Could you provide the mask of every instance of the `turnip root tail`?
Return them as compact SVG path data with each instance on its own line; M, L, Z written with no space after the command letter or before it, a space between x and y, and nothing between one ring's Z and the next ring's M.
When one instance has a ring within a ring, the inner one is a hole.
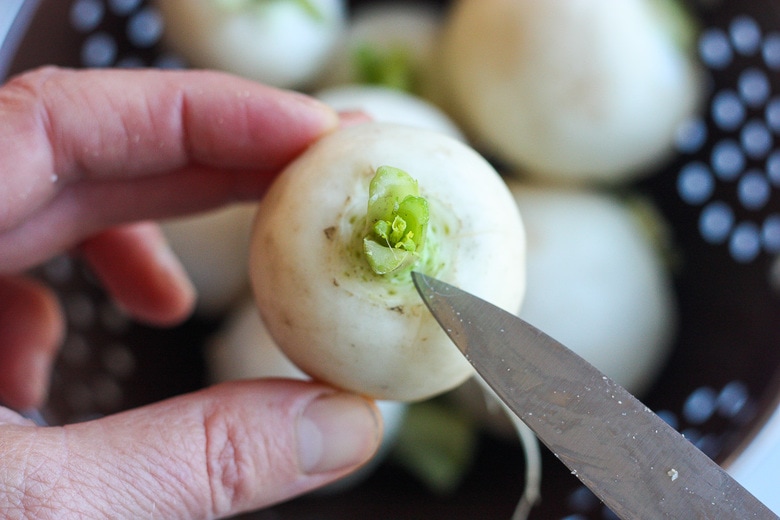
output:
M523 449L526 464L525 485L524 490L513 514L512 520L525 520L534 506L541 498L540 489L541 485L542 467L541 453L537 437L531 429L502 401L482 378L477 375L476 380L482 387L489 410L497 403L504 410L515 429Z
M525 520L528 516L532 508L541 498L540 492L541 482L541 455L538 440L532 430L513 412L503 405L508 415L516 430L524 451L526 463L525 488L511 520Z

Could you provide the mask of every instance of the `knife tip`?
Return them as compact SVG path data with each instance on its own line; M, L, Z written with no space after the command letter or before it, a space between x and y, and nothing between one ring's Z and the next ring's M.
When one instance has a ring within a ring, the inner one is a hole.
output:
M435 278L417 271L412 271L411 274L413 282L417 291L424 301L428 303L445 288L445 284Z
M422 295L423 285L429 286L428 281L429 277L417 271L411 271L411 277L413 282L418 292Z

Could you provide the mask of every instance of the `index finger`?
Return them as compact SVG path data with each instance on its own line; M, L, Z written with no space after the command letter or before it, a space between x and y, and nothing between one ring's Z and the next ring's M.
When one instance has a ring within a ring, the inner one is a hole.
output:
M74 71L55 68L47 68L17 77L0 89L0 155L7 168L0 167L0 192L25 194L24 207L8 207L0 213L0 228L7 227L51 198L62 185L82 180L105 180L153 175L197 165L219 168L276 171L320 135L338 125L337 115L327 107L303 95L279 90L221 73L203 71L115 70Z

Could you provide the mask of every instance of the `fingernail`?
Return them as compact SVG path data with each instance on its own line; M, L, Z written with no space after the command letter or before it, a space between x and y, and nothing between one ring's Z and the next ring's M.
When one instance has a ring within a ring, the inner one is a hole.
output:
M381 421L375 407L364 399L354 395L343 393L323 395L311 402L304 411L298 422L298 448L301 467L305 473L325 473L350 468L366 462L376 451L381 437Z
M343 111L339 112L339 121L341 129L356 125L373 121L373 118L369 114L364 111L358 110L351 111Z
M53 360L48 353L39 352L32 355L30 361L30 373L29 382L30 386L29 405L34 407L41 406L46 399L48 393Z
M166 309L168 315L162 320L175 323L188 316L196 305L197 295L197 290L181 260L166 239L155 245L154 255L158 267L165 271L163 275L166 283L173 287L167 295L175 297L167 302L171 305ZM162 283L158 284L162 288Z
M338 126L339 122L339 116L330 106L315 98L308 95L293 91L288 92L304 109L306 114L310 117L314 115L318 118L318 122L322 127L324 131L332 129Z

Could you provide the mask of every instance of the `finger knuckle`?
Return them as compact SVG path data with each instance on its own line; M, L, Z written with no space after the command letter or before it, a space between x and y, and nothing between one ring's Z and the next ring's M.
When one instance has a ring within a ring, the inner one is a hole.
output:
M65 73L62 69L52 66L44 66L15 76L8 80L0 91L0 102L7 108L15 108L27 110L36 106L44 96L44 91L50 83L50 80Z
M253 490L256 461L248 452L251 438L246 426L237 420L217 411L206 412L204 420L204 428L206 443L206 462L208 479L214 513L220 515L240 509L241 505L250 502Z

